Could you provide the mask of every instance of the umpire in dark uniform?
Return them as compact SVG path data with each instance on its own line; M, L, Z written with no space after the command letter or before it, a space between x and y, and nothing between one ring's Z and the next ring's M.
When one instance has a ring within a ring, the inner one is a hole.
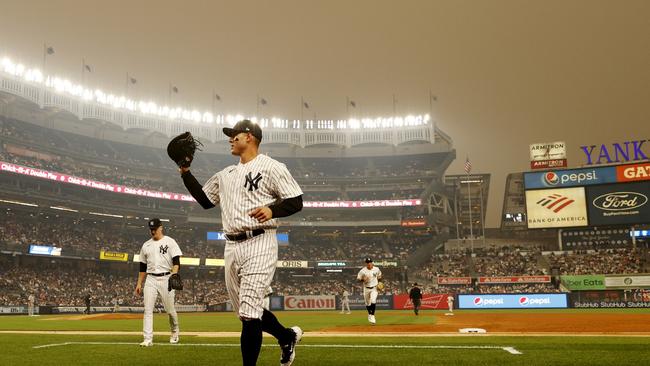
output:
M89 293L88 292L84 298L84 300L86 308L84 311L85 314L90 314L91 310L91 297Z
M421 305L421 301L422 297L421 289L419 288L417 283L414 283L412 288L409 293L409 297L413 304L414 308L414 312L416 316L419 315L419 309Z

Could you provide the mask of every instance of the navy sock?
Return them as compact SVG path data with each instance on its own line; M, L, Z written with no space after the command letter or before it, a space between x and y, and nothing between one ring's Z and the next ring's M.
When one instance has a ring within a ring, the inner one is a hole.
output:
M250 320L242 320L242 330L240 340L240 345L243 363L244 366L255 366L262 346L262 322L258 319L252 319Z
M370 305L370 309L371 313L369 314L373 315L375 314L376 304L372 304Z
M278 341L279 345L285 345L289 343L291 339L292 335L290 330L284 327L278 320L273 313L267 310L264 310L262 318L262 330L274 336Z
M371 306L366 306L366 310L367 309L369 315L373 315L372 314Z

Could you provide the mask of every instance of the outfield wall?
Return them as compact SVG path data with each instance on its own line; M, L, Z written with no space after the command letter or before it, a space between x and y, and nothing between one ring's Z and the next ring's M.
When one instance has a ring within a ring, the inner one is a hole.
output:
M541 294L537 293L509 294L460 294L455 296L448 294L423 294L420 310L448 310L447 297L454 296L454 309L470 310L475 309L529 309L600 308L650 308L650 290L617 290L598 290L576 291L569 293L555 293ZM333 295L320 295L290 296L270 296L268 306L272 311L334 311L341 310L341 297ZM379 295L377 299L377 309L386 310L413 310L413 304L406 293L396 295ZM233 310L230 302L211 305L176 305L177 312L229 312ZM86 306L35 306L35 314L81 314L86 310ZM27 306L0 306L0 315L27 315ZM351 295L349 298L351 310L365 310L365 303L362 295ZM120 306L117 311L121 313L143 313L143 306ZM91 306L91 313L111 313L115 310L113 306Z

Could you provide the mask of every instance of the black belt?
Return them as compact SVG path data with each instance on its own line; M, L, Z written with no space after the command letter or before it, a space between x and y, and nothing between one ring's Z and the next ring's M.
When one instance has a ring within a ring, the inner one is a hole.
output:
M374 287L365 287L368 289L372 289L376 287L377 286L372 286Z
M230 241L241 241L255 237L264 233L265 233L265 229L254 229L254 230L241 233L233 234L226 234L225 237Z
M165 276L170 274L170 272L167 272L163 273L146 273L149 275L156 276L158 277Z

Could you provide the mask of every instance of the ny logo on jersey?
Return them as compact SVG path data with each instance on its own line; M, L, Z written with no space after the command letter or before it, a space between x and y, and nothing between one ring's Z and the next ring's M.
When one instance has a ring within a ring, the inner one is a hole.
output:
M160 254L166 254L168 250L168 245L165 245L163 248L162 244L159 248L160 252Z
M248 188L249 191L253 191L258 189L259 187L258 186L259 182L262 178L262 177L261 173L257 173L256 177L252 177L252 173L250 171L246 176L246 181L244 185L245 188Z

